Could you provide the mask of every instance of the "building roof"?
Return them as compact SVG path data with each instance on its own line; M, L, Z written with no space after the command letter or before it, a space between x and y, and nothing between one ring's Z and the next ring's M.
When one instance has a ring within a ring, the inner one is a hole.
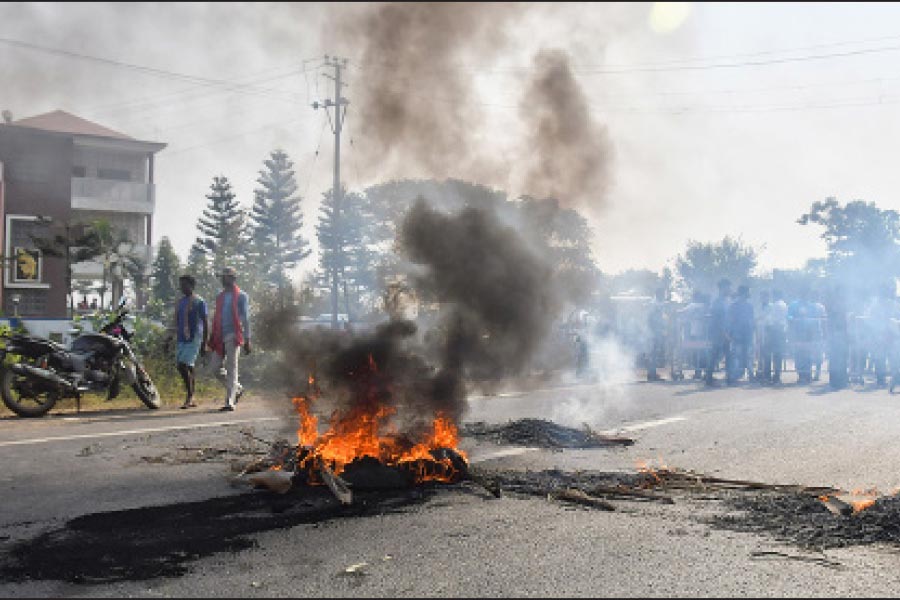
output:
M61 110L58 110L14 121L10 124L22 127L34 128L49 131L79 135L86 135L126 140L133 140L134 138Z

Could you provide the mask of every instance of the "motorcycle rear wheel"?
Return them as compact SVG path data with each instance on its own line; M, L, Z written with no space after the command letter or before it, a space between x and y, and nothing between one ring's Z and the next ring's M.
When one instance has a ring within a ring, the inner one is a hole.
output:
M23 393L20 384L28 380L26 376L16 374L11 369L5 368L0 381L0 394L5 405L16 414L22 417L33 418L40 417L49 412L60 398L60 394L55 391L46 390L38 392L32 391Z

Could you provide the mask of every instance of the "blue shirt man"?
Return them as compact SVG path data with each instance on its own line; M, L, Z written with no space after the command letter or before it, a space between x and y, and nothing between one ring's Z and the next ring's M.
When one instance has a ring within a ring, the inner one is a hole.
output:
M192 275L184 275L179 278L179 283L183 296L177 304L176 311L177 345L177 368L183 380L186 391L186 399L181 408L185 409L197 406L193 400L195 388L195 377L194 366L198 355L206 348L209 331L207 309L205 301L194 293L196 281Z
M732 345L727 376L728 383L733 384L744 375L744 371L751 375L753 371L752 358L752 348L755 325L754 310L750 298L749 286L741 285L738 289L737 294L738 298L727 308L727 333Z

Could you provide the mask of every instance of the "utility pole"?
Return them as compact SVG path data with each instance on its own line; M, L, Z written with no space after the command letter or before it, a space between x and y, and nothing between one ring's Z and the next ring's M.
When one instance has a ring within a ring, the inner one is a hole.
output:
M334 148L333 184L334 222L337 246L342 244L341 219L341 207L342 199L340 177L340 143L344 114L349 101L341 96L341 89L345 84L341 80L342 69L346 67L348 62L347 58L330 57L326 54L324 65L334 69L334 76L324 74L335 82L334 99L325 99L322 104L317 101L312 104L313 109L324 108L330 120L329 107L334 107L334 118L332 122L332 129L335 137ZM338 267L336 262L332 265L331 282L332 320L332 329L338 329ZM337 253L335 253L335 262L338 258Z

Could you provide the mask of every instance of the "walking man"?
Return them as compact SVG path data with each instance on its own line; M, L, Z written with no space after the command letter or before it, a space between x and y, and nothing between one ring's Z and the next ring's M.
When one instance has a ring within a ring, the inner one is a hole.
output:
M750 300L749 286L741 285L737 291L737 300L730 304L727 310L727 337L731 344L731 351L726 364L727 383L734 386L743 376L746 370L748 378L752 378L753 371L752 358L752 351L755 325L754 310Z
M773 293L773 301L770 306L766 319L766 327L765 336L767 348L766 352L767 362L764 372L765 379L776 385L781 384L781 376L786 343L788 306L784 300L783 292L776 289ZM771 379L768 378L771 372Z
M177 305L176 316L177 338L177 369L183 380L186 391L186 399L181 408L186 409L194 407L195 375L194 365L199 354L204 354L208 341L209 327L207 313L207 307L205 301L194 293L196 281L192 275L182 275L179 279L180 288L183 294Z
M648 315L648 328L651 336L649 360L647 368L647 381L658 381L662 379L657 373L657 367L661 362L664 366L665 360L666 323L665 306L665 293L663 289L656 289L655 298L650 307L650 311Z
M798 383L807 384L811 383L812 348L815 341L814 326L817 321L815 317L815 308L809 299L810 295L809 289L805 286L800 289L799 298L789 305L788 314L788 319L791 342L793 346L795 367L798 374Z
M248 355L251 351L249 315L249 298L236 284L236 270L232 267L225 267L221 273L223 289L217 297L215 314L209 341L210 350L215 353L210 367L217 370L218 379L225 385L226 393L225 404L220 411L233 411L238 400L243 393L243 388L239 382L238 365L240 348Z
M713 385L714 381L713 375L722 359L726 358L726 371L728 366L731 353L727 329L727 317L729 302L729 298L731 294L731 282L727 279L723 279L718 282L718 296L712 303L710 307L709 333L710 349L705 381L707 385Z

